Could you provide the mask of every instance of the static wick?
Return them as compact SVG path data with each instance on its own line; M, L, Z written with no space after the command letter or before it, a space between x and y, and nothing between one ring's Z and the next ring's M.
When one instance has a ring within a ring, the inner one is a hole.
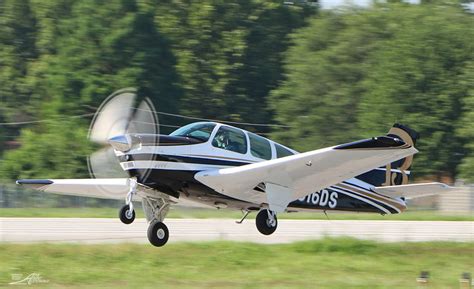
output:
M323 211L326 216L328 220L330 220L326 210Z

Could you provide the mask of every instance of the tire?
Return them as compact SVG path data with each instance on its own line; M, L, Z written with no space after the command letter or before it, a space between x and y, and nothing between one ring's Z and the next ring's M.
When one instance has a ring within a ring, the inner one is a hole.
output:
M269 223L268 210L264 209L259 212L256 217L256 225L257 229L261 234L266 235L270 235L276 231L277 227L277 223L278 225L276 214L274 217L275 221L273 225Z
M156 220L151 222L148 228L147 235L149 241L153 246L160 247L166 244L169 238L169 232L167 226L163 223L159 221Z
M120 209L119 213L119 217L122 223L126 224L130 224L134 221L135 217L135 211L133 210L130 218L128 215L127 217L127 213L130 209L129 205L125 205Z

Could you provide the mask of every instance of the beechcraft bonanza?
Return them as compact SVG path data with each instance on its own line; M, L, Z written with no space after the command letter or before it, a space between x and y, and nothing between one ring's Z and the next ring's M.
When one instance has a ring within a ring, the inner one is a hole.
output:
M408 184L413 155L418 152L414 146L419 134L405 125L396 124L385 135L301 153L258 135L226 124L214 122L197 122L182 127L168 135L158 134L158 119L153 106L146 98L136 107L137 98L134 90L126 89L112 94L96 113L89 134L90 140L108 146L89 157L89 168L94 179L62 179L18 180L17 184L26 185L48 193L115 199L125 199L125 204L119 211L120 220L126 224L131 224L135 217L134 201L141 201L149 225L147 235L150 243L156 246L162 246L168 241L169 231L163 222L170 206L188 201L216 208L226 208L240 210L244 213L241 223L250 212L257 212L256 227L261 234L270 235L277 229L277 213L305 211L337 211L370 212L382 214L395 214L403 212L407 208L406 200L450 190L449 186L439 183ZM109 163L111 156L121 170L104 173L115 165ZM111 174L116 178L105 177Z

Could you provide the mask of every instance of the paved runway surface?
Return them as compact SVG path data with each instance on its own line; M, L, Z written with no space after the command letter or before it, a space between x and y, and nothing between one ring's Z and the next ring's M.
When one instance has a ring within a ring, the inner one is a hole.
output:
M248 219L242 224L236 224L234 220L222 219L167 219L166 223L170 231L170 237L169 242L222 240L245 241L263 243L283 243L301 240L316 239L326 236L348 236L358 238L391 242L402 241L474 241L474 222L426 221L361 221L295 220L279 220L278 230L272 236L263 236L257 232L253 219ZM0 218L0 242L61 242L106 243L129 242L147 243L146 233L147 225L145 219L139 219L130 225L123 225L118 219L94 218Z

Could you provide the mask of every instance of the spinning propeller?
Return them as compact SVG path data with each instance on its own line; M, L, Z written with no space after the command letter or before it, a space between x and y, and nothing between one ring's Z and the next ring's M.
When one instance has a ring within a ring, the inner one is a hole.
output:
M95 114L90 126L88 138L94 143L101 145L103 148L91 154L88 158L88 167L91 178L124 178L129 177L121 167L118 158L115 154L114 149L125 153L133 147L141 149L141 145L145 139L147 143L158 144L159 130L159 124L155 109L150 99L146 98L139 99L135 89L127 88L115 92L106 99L100 106ZM137 171L137 176L141 179L146 179L149 173L149 169L141 169ZM145 154L140 154L140 161L151 161L153 157L152 153Z

